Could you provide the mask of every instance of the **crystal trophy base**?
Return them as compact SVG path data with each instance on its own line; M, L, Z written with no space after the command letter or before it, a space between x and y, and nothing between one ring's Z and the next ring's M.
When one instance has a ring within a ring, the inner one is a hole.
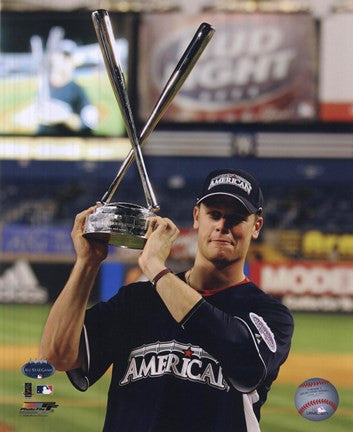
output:
M153 212L139 205L129 203L119 202L100 206L86 218L83 237L95 239L107 242L111 245L118 247L134 249L143 249L146 241L146 234L149 224L149 218L155 214Z

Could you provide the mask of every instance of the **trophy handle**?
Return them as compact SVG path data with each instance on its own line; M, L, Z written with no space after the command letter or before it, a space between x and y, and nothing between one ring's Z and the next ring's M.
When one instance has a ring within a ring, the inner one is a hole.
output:
M171 75L164 88L147 121L140 135L139 140L140 146L142 146L155 128L161 118L171 103L198 60L203 51L213 36L215 30L209 23L202 23L199 27ZM116 190L131 164L134 158L134 151L131 149L127 156L123 162L115 178L101 199L101 203L110 203L111 200Z
M129 100L124 76L114 49L114 35L107 10L98 10L92 13L92 18L101 50L112 87L122 115L128 136L132 145L146 200L149 209L153 211L159 210L159 206L157 203L146 169L135 125Z

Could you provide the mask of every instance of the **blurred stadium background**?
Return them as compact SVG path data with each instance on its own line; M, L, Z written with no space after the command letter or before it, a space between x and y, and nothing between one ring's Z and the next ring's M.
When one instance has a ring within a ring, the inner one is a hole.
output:
M20 367L29 360L38 358L38 343L48 311L66 280L74 259L70 231L75 213L95 203L105 192L130 148L100 55L90 17L91 10L105 8L110 12L127 76L130 96L137 126L143 126L169 75L200 23L205 20L215 26L216 34L169 110L147 142L144 151L148 171L161 208L160 214L172 218L182 230L173 250L169 265L176 271L187 268L193 256L192 209L205 173L215 168L236 166L253 172L262 182L265 198L265 228L260 238L250 249L246 271L264 290L280 298L293 312L296 325L292 351L270 393L261 422L263 432L347 432L353 430L353 232L353 53L351 46L353 23L353 2L348 0L281 0L273 1L217 0L85 1L3 0L0 4L0 406L0 432L69 431L101 431L110 373L84 394L77 392L62 373L56 373L46 384L54 385L54 394L46 397L60 406L47 418L28 418L17 415L24 401L23 388L28 379L21 374ZM35 103L38 86L38 66L29 40L38 35L44 48L53 27L63 28L64 37L77 43L75 79L84 89L99 113L99 119L90 136L41 136L36 133L36 123L27 118L28 109ZM315 423L305 420L296 412L293 401L296 388L305 379L316 376L328 379L337 387L341 403L335 415L325 422ZM98 276L91 302L109 298L121 284L141 277L136 263L137 252L112 249ZM138 173L132 165L117 192L114 200L145 204Z

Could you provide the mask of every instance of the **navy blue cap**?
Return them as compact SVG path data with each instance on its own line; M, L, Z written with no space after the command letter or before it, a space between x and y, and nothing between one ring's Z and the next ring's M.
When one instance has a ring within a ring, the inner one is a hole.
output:
M224 195L233 197L241 203L249 213L261 214L263 207L263 195L258 181L253 175L245 171L238 169L219 169L211 172L207 177L204 183L201 195L197 200L197 205L207 198L218 195Z

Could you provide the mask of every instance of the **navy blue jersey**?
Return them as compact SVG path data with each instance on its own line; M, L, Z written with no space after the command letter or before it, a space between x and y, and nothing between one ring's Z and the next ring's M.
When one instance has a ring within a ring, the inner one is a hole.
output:
M293 330L293 321L289 310L275 299L265 293L247 279L241 283L221 290L202 292L203 297L179 324L175 321L150 282L139 282L121 288L117 294L107 302L98 303L87 311L82 339L82 345L86 355L86 363L83 369L68 372L70 380L79 390L85 390L102 376L112 363L113 369L104 428L104 432L185 432L259 432L260 409L265 401L271 385L288 354Z

